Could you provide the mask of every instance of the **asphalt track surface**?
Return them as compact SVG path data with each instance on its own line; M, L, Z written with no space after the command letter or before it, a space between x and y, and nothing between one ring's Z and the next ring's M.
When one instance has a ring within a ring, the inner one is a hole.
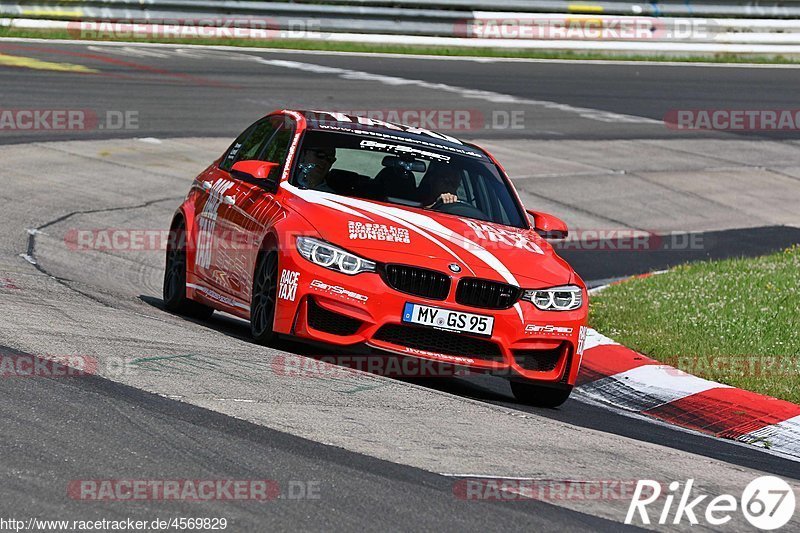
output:
M128 110L138 111L140 132L158 137L193 136L233 136L253 121L253 117L280 107L342 109L462 109L482 111L483 122L475 122L476 132L466 131L464 137L588 139L655 139L686 138L688 133L670 131L661 121L669 111L679 109L794 109L800 68L772 68L665 66L641 63L620 65L455 61L432 58L413 59L237 50L199 51L186 48L108 47L3 41L0 45L1 54L76 64L100 70L91 74L68 74L60 79L70 79L69 87L51 83L52 72L30 70L4 74L2 91L3 107L27 109L38 103L51 106L56 102L69 109ZM363 76L361 72L493 93L539 103L526 110L524 129L506 129L501 119L492 120L492 114L521 107L507 97L490 101L475 96L453 103L452 92L440 90L438 95L428 93L422 106L415 85L402 83L391 86L391 97ZM41 131L29 136L20 132L7 136L10 142L47 139ZM87 131L85 138L107 138L113 135L129 136L131 132ZM311 66L336 68L343 72L328 73L322 85ZM620 121L597 112L626 115L650 120L644 123ZM587 118L569 108L593 109L595 118ZM345 87L342 77L364 82ZM709 135L726 138L734 134L718 133ZM780 132L780 138L791 138L791 132ZM252 58L261 58L274 63L260 63ZM65 138L56 132L51 139ZM278 60L295 66L278 65Z
M420 469L317 442L143 391L99 377L65 379L4 380L0 444L3 511L17 516L74 517L226 516L240 530L279 528L392 530L425 529L460 530L513 529L574 530L617 530L620 523L542 502L462 502L453 496L451 479ZM0 67L3 108L56 108L137 111L140 126L135 131L0 132L2 144L115 138L200 136L230 138L265 111L282 107L365 109L420 107L415 84L399 84L387 90L385 81L366 80L362 72L497 93L548 104L526 104L526 128L515 130L480 129L460 136L494 140L584 140L667 139L674 135L658 122L667 110L680 107L792 108L800 70L597 65L493 63L374 58L283 53L257 54L273 62L266 64L223 56L218 58L152 50L114 51L83 45L0 42L0 53L87 65L99 70L95 75ZM534 409L514 403L505 383L487 379L414 382L427 388L500 406L563 424L699 455L725 464L800 479L800 464L774 455L626 416L574 398L559 410ZM201 504L142 502L131 505L90 505L65 498L64 482L79 478L264 478L284 482L317 479L323 488L323 499L293 502ZM770 226L703 232L709 245L702 252L666 253L563 252L588 281L635 274L702 257L763 254L800 240L797 228ZM453 108L453 94L461 95L458 106L479 109L483 115L517 108L519 103L492 96L427 90L425 108ZM238 341L247 338L243 322L217 316L204 327L209 335ZM338 68L326 85L305 65ZM40 174L35 143L27 150L31 179ZM37 219L46 223L74 209L65 206ZM23 254L27 236L15 234L6 237ZM60 279L80 276L56 260ZM161 313L158 298L141 296L155 314ZM282 347L309 355L320 352L291 344ZM103 292L104 305L116 306L113 297ZM726 139L740 136L719 134L697 136ZM9 217L8 226L18 232L18 219ZM34 268L16 257L18 270ZM363 91L354 92L353 82L363 82ZM627 115L651 120L625 122ZM10 341L4 352L18 349Z
M227 517L233 531L294 530L453 530L486 531L498 525L519 530L555 528L574 531L616 531L619 525L536 501L523 501L511 508L501 502L486 502L485 506L455 499L450 479L431 473L364 456L244 422L96 377L16 380L3 386L0 408L4 422L3 456L7 458L3 475L3 510L11 516L39 516L72 520L150 520L184 516ZM197 502L173 502L93 505L82 502L64 503L65 487L55 481L63 478L84 479L88 462L96 479L117 479L122 471L127 479L182 479L188 470L199 479L266 479L278 481L285 499L257 502L204 502L199 511ZM319 498L292 500L288 487L293 483L314 480L307 490L318 490Z

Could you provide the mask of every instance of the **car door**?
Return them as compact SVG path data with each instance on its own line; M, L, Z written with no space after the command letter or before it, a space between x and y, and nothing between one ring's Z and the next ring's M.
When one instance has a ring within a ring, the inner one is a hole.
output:
M235 251L236 239L232 219L235 215L233 208L237 200L239 181L231 175L230 170L236 162L258 158L264 147L278 129L273 118L266 118L258 121L250 127L233 143L216 168L212 168L202 179L201 186L206 192L206 201L197 215L198 243L195 265L195 272L217 290L229 296L237 294L240 290L240 281L245 271Z
M233 246L231 248L231 259L236 266L236 271L231 273L232 277L231 282L236 288L235 296L243 302L250 302L252 287L251 275L254 271L261 242L267 230L277 221L283 210L274 193L267 189L260 180L254 181L236 180L236 202L231 206L230 235ZM275 117L276 128L274 134L263 146L258 156L251 159L279 163L271 172L270 177L279 180L287 161L288 150L294 133L294 124L289 117Z

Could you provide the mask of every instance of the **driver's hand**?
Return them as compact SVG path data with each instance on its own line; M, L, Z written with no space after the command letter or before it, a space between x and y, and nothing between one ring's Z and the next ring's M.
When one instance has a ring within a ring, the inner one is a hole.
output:
M441 203L447 204L454 203L458 201L458 196L454 194L450 193L444 193L439 196L439 199L443 202Z

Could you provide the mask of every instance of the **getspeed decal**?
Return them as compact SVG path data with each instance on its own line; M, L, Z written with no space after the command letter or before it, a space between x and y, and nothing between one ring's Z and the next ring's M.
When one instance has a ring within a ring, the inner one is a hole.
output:
M571 336L574 328L570 327L557 326L548 324L549 325L527 324L525 327L525 334L535 334L559 336Z
M369 299L368 297L339 286L330 285L324 282L315 279L309 284L310 288L326 293L340 296L357 301L361 303L366 303Z

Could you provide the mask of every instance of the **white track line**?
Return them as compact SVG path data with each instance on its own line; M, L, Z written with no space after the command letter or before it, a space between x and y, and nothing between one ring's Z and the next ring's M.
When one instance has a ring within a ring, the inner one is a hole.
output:
M621 123L654 124L663 125L663 121L638 116L615 113L591 108L578 107L551 101L522 98L511 95L482 90L465 88L442 83L435 83L422 80L377 74L362 71L287 60L271 59L257 57L256 61L270 66L284 68L325 75L331 75L347 80L375 82L394 87L401 86L414 86L426 89L452 93L463 98L484 100L493 103L511 104L537 106L575 114L583 118L604 122Z
M510 58L474 56L445 56L404 53L359 52L313 50L285 49L241 46L153 43L115 41L113 42L86 40L27 38L9 37L0 38L0 42L22 42L20 43L87 45L115 47L127 47L132 46L175 49L184 48L192 48L224 51L255 52L267 54L290 54L332 56L367 57L409 59L435 61L461 61L483 63L540 63L582 65L607 65L628 66L637 68L658 67L682 67L772 69L800 69L800 64L729 63L682 61L593 59Z

